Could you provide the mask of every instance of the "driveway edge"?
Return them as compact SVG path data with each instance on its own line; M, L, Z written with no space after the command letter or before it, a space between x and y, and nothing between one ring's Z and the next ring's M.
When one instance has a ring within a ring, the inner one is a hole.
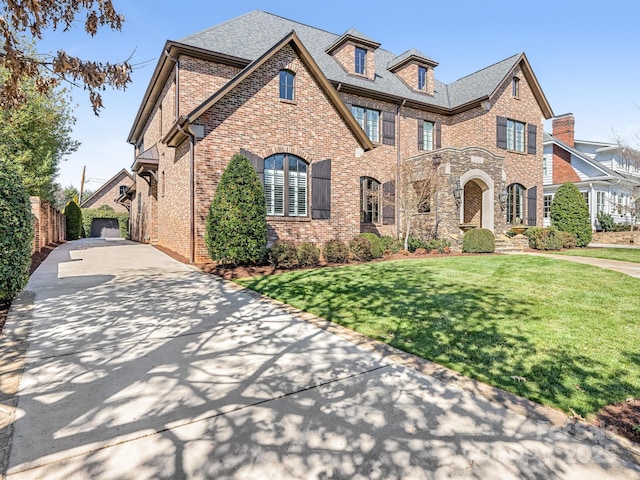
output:
M28 337L31 330L35 295L30 291L25 290L15 297L10 308L0 341L0 473L0 478L5 479L11 449L13 426L18 400L16 395L24 369L28 347Z
M598 427L578 418L570 417L563 412L465 376L450 369L401 350L352 330L264 295L228 280L219 279L238 290L242 291L254 298L268 303L281 310L330 333L334 334L379 355L395 364L400 364L436 379L443 383L454 385L466 391L479 396L508 410L522 415L562 433L572 436L587 444L600 447L626 460L640 465L640 448L627 439L605 428Z

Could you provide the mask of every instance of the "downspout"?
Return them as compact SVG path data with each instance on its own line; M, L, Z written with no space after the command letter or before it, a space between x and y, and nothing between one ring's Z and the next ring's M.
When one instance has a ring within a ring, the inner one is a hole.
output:
M396 110L396 123L397 127L396 142L396 157L397 155L396 164L397 162L396 175L395 203L396 211L395 213L396 217L396 238L399 238L401 228L400 221L400 207L398 199L398 194L400 186L400 175L401 153L401 141L400 112L400 108L405 105L407 99L404 99L401 104L398 104Z
M191 130L190 125L188 125L186 130L179 124L177 124L179 130L184 134L189 137L189 142L190 146L189 153L189 261L192 265L195 261L195 201L194 172L195 148L196 136Z

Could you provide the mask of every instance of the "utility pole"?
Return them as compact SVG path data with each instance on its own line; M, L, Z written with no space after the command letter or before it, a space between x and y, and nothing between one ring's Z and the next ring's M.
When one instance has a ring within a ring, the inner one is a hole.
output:
M80 190L79 195L79 199L78 204L82 203L82 199L84 188L85 178L86 166L83 166L83 167Z

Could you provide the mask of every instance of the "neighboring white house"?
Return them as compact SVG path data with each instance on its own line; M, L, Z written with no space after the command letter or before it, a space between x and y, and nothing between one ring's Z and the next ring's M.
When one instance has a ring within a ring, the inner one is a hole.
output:
M563 183L570 182L574 183L582 193L589 207L592 225L594 229L600 228L595 218L598 212L610 213L618 224L631 224L634 216L637 224L638 218L637 204L640 199L640 165L637 160L638 152L632 152L634 156L615 143L574 140L574 118L571 113L554 118L553 123L553 134L544 133L543 176L544 198L544 226L550 226L550 206L556 191Z

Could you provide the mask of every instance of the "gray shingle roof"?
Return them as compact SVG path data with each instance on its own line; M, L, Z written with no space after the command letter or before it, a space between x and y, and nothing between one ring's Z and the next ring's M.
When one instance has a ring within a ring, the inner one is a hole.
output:
M396 57L387 65L387 69L392 70L396 66L400 64L409 58L414 57L426 63L431 64L438 64L436 62L425 55L413 47L402 54Z
M401 80L387 69L388 65L398 60L398 56L381 48L376 49L375 76L374 82L348 74L332 56L326 53L327 49L342 36L262 11L256 10L239 17L181 39L180 43L252 61L259 57L291 31L295 31L324 74L329 80L399 97L442 108L454 108L491 94L521 57L520 53L447 85L436 80L434 97L430 96L412 90ZM354 30L352 31L369 41L373 41Z

